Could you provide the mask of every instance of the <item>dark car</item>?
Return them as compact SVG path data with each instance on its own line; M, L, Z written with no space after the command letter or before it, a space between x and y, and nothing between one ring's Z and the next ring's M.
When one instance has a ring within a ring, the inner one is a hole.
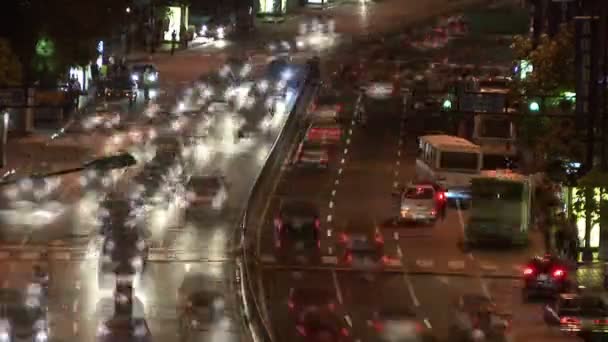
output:
M130 77L122 77L118 78L112 79L100 82L97 87L97 97L107 101L115 101L125 99L127 99L130 105L134 104L137 98L137 86Z
M344 317L333 312L325 310L308 310L302 312L296 319L296 331L300 341L315 342L321 341L344 342L354 341L351 335L351 330Z
M205 24L201 26L201 31L200 29L199 34L207 38L213 39L220 40L226 39L233 31L234 25L228 22L216 19L212 19Z
M180 331L183 337L189 336L197 331L204 331L209 329L213 324L217 323L223 319L225 314L225 304L224 299L219 292L203 290L198 290L187 294L179 293L178 303Z
M149 247L143 236L143 231L135 228L120 227L123 229L115 229L110 234L106 235L103 241L99 264L98 281L100 287L105 288L113 286L118 275L130 278L135 277L136 280L145 272L148 257Z
M282 202L277 216L274 221L274 236L275 246L279 252L284 252L295 253L313 250L317 252L320 246L320 213L318 207L314 204L310 202L298 200L292 200Z
M4 336L1 341L11 342L22 341L48 341L49 328L47 322L46 311L39 305L34 305L28 302L29 297L25 295L20 291L16 289L5 288L0 290L0 321L5 323L0 325L0 336Z
M324 309L328 310L332 312L336 310L337 300L335 291L327 287L312 286L303 284L299 286L290 288L288 298L288 307L291 313L298 313L304 310L311 309L313 310Z
M358 268L367 269L375 269L382 268L391 261L384 253L384 239L379 227L374 221L367 217L359 217L361 218L351 220L347 225L345 230L339 236L339 241L344 247L344 261L347 265Z
M560 259L551 255L544 255L546 256L533 258L525 267L523 273L523 280L522 297L525 301L536 295L541 295L554 297L563 292L567 292L572 286L572 282L569 278L568 266Z

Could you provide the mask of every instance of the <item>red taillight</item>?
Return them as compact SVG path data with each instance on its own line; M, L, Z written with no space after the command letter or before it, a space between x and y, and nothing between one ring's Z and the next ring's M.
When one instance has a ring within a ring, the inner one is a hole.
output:
M320 225L321 225L320 219L316 219L314 223L316 229L320 229Z
M390 260L389 257L385 256L383 256L382 259L382 263L384 264L388 264Z
M382 235L378 234L376 234L375 239L376 243L379 244L384 244L384 239Z
M273 220L275 221L274 222L275 228L280 229L281 229L282 225L282 223L281 219L277 218Z
M531 267L526 267L523 272L524 275L529 276L534 274L534 269Z
M608 319L596 319L598 320L594 320L594 324L603 325L607 325L608 323Z
M341 330L341 334L344 336L349 336L350 334L347 328L342 328Z
M289 300L288 302L288 306L290 310L293 310L295 307L295 305L293 301Z
M334 303L329 303L328 305L328 309L331 311L335 311L336 306L335 305Z
M341 243L345 243L348 242L349 238L348 237L345 233L341 233L343 234L340 234L340 238L339 238Z
M352 263L353 258L351 254L347 254L346 258L346 262L348 263Z
M339 113L342 111L343 107L341 104L338 104L336 107L336 111Z
M297 325L296 328L297 332L302 336L307 336L307 332L305 328L306 327L300 326L302 325Z
M565 276L565 271L562 269L555 269L552 274L554 278L561 278Z
M437 213L436 210L432 210L431 213L432 216L436 216Z
M445 193L443 192L438 192L437 197L438 200L440 201L444 201L445 199Z
M380 322L373 322L373 326L376 331L380 332L382 331L384 327L382 323Z
M560 320L560 324L565 324L576 325L580 324L580 320L578 318L572 317L562 317Z

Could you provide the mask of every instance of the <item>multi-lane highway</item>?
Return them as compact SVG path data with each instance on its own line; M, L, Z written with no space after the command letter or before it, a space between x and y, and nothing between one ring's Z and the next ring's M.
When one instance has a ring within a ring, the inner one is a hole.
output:
M358 124L347 115L343 128L345 133L340 143L330 147L329 169L299 168L291 164L298 140L288 148L281 172L271 186L274 193L267 201L257 229L262 229L257 239L259 262L258 274L263 287L261 293L274 339L280 342L297 337L296 327L288 305L289 294L292 289L311 286L331 290L347 323L352 326L353 336L363 341L374 340L369 322L375 310L411 309L439 339L449 341L448 327L455 322L451 313L461 295L480 294L491 298L501 310L512 317L510 334L513 341L562 341L573 340L546 326L543 320L541 303L524 303L521 297L521 274L523 265L533 256L542 254L544 249L539 232L530 232L531 243L526 249L462 249L462 240L468 211L450 207L445 218L432 226L398 225L393 223L398 207L392 194L398 187L414 179L415 169L417 127L416 120L426 120L409 113L400 98L371 102L366 106L368 120L365 125ZM321 210L321 258L300 258L278 255L274 245L273 221L278 213L280 203L289 199L303 199L313 203ZM381 229L385 241L384 252L390 262L379 272L356 269L346 262L339 239L342 232L348 233L350 223L374 221ZM353 96L344 96L338 100L346 108L354 108ZM424 70L412 70L424 74Z

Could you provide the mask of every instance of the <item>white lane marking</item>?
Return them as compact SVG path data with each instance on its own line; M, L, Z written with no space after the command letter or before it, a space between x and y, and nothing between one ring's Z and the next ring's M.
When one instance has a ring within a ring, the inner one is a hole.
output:
M349 135L352 135L353 130L351 129L349 129Z
M328 223L331 222L332 222L332 215L327 215L327 218L326 219Z
M428 329L432 329L432 326L428 318L425 318L424 321L424 323L427 328Z
M351 139L349 138L346 140L346 144L349 145L351 143Z
M335 270L332 270L332 277L334 285L336 292L337 299L339 303L339 304L343 304L343 299L341 289L338 281L337 274Z
M398 240L400 239L400 235L399 232L394 232L393 234L393 238L394 240Z
M334 204L333 200L332 202L331 200L328 205L330 209L333 208Z
M344 154L348 154L348 148L345 148L343 152Z
M74 321L72 325L72 329L74 334L78 334L79 328L78 322Z
M337 178L334 183L334 185L338 185L339 184L339 180Z
M20 254L20 259L25 260L33 260L40 259L41 254L38 252L24 252Z
M464 269L465 267L465 261L463 260L451 260L453 261L448 261L448 268L451 269Z
M71 254L68 252L57 252L53 254L53 258L56 260L70 260L71 258Z
M397 253L400 258L404 257L402 256L404 255L402 250L400 246L397 246Z
M343 172L343 168L339 168L338 173L338 174L342 174Z
M395 176L398 176L399 175L399 171L397 170L395 170L394 173Z
M396 162L397 167L398 166L400 165L400 161L398 159Z
M331 237L332 235L332 229L328 228L327 231L327 237Z
M397 153L397 154L400 158L401 155L401 153L400 149Z
M492 297L491 293L488 287L487 282L483 279L481 279L481 286L483 294L487 297L491 299Z
M328 254L333 255L333 249L330 245L330 247L328 247Z
M341 160L341 164L344 164L345 163L345 159L343 157Z
M416 264L418 267L425 268L430 268L434 267L434 260L428 259L418 259L417 261L416 259Z
M446 285L450 284L449 283L449 278L446 276L438 276L436 277L438 281Z
M75 289L80 290L81 288L81 284L79 280L76 280L74 285L75 287Z
M78 311L79 301L78 299L75 299L73 303L72 308L73 313L76 313Z
M351 120L351 125L354 125L355 124L355 120Z
M497 265L492 264L482 263L480 266L481 269L485 271L490 271L492 272L497 271L498 267Z
M332 190L331 195L333 198L336 194L336 190Z
M322 259L322 263L327 264L332 264L336 265L338 262L338 260L336 256L322 256L321 259Z
M349 315L345 315L344 318L345 320L349 326L350 327L352 328L353 326L352 320Z
M420 303L416 295L412 284L408 277L407 276L405 280L408 288L408 291L414 305L414 306L419 307L420 305Z
M393 185L394 188L397 188L399 183L398 182L394 182Z

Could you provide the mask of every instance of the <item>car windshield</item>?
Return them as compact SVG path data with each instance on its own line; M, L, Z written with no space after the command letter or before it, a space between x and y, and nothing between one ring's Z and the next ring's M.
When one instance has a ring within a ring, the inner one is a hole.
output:
M433 199L434 194L434 190L430 188L426 187L411 187L406 190L404 196L406 199L421 200Z
M445 169L451 169L472 171L477 171L478 169L479 154L475 153L467 152L452 152L442 151L440 157L440 168Z

